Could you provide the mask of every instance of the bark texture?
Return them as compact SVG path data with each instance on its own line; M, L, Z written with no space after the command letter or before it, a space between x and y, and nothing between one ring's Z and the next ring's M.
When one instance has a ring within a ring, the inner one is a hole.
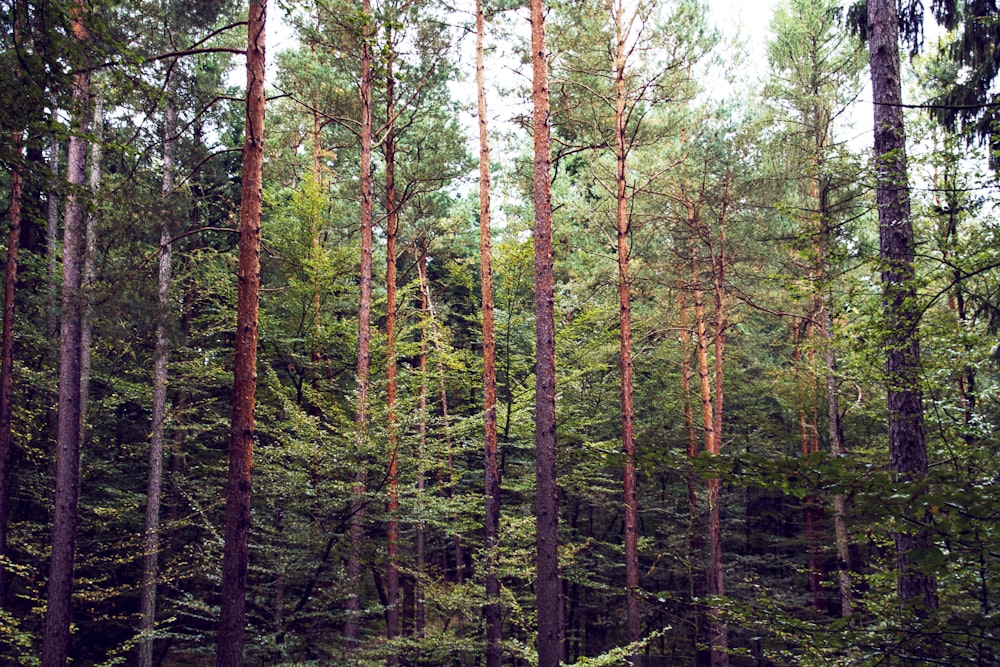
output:
M427 243L425 237L421 237L418 252L417 264L420 295L421 330L420 349L418 362L420 379L418 406L419 414L418 437L417 503L422 517L426 479L426 450L428 393L427 366L428 321L430 316L429 297L427 290ZM416 637L423 638L425 630L424 576L426 569L426 527L424 521L420 520L417 525L416 545L417 573L414 588L414 622Z
M487 120L484 59L483 55L485 35L483 0L476 0L476 74L479 144L479 190L483 355L484 463L485 476L484 559L486 601L483 610L486 623L486 667L500 667L502 660L501 632L502 614L496 558L498 543L500 512L500 479L497 446L496 385L496 344L495 340L490 198L491 194L490 149Z
M549 93L544 26L544 0L530 0L531 29L531 55L533 72L534 211L536 370L535 423L536 453L536 505L538 640L539 667L555 667L563 658L563 604L558 558L558 505L556 443L555 392L554 289L550 174L551 170Z
M618 1L615 8L616 52L615 57L616 215L620 350L620 392L622 447L625 457L623 477L625 570L626 574L626 637L631 644L641 639L641 623L639 603L638 518L636 482L633 367L632 356L631 283L629 262L631 233L627 176L628 144L626 134L626 95L625 72L627 60L626 43L628 32L623 24L624 4ZM633 667L642 667L641 655L635 654L628 657Z
M5 608L6 594L9 577L3 559L8 557L8 532L10 508L11 486L12 445L13 353L15 301L18 256L21 225L21 206L23 179L19 166L12 171L8 215L9 226L5 274L2 322L2 340L0 344L0 608ZM11 137L15 155L20 156L23 139L22 131L15 131Z
M260 274L260 248L265 105L264 93L266 0L250 0L248 24L246 119L241 196L238 279L237 326L235 346L232 416L229 451L229 472L226 492L225 539L220 622L216 661L217 667L238 667L242 665L245 639L246 595L250 517L251 480L256 382L256 363Z
M93 291L96 281L96 237L97 211L93 208L87 213L84 231L84 248L83 271L81 281L81 327L80 434L81 447L85 447L87 440L87 419L89 399L90 379L92 367L93 309ZM93 112L91 130L92 141L90 145L89 177L89 186L94 202L98 202L102 176L103 104L103 91L98 84L93 100Z
M885 321L886 373L889 432L890 465L894 476L901 484L916 482L927 473L927 460L922 395L919 384L920 366L920 349L917 329L920 315L914 282L914 240L910 208L901 89L896 3L892 0L868 0L869 51L874 103L874 144L877 174L877 196ZM901 524L910 528L895 535L898 595L905 601L913 601L927 609L937 608L936 579L918 570L912 560L912 553L928 545L929 539L916 516L903 517Z
M82 321L81 290L85 244L85 218L82 192L86 183L86 138L88 113L86 109L90 94L90 74L85 71L74 76L72 133L69 143L67 162L67 183L69 187L64 222L60 332L60 356L56 456L56 484L48 591L42 651L42 667L61 667L67 663L72 612L73 574L79 489L81 396L80 389L82 357L81 348ZM84 23L85 6L79 0L73 7L73 37L76 44L82 46L89 39Z
M386 206L387 210L386 231L386 360L388 453L387 550L387 578L386 587L387 603L386 616L387 628L386 637L390 640L399 635L399 574L398 565L399 531L398 510L399 504L398 437L396 423L397 377L396 342L397 297L397 242L399 215L395 176L396 168L395 103L394 94L395 90L392 22L390 18L386 24L386 44L388 52L386 63L386 125L384 145ZM398 664L398 658L391 654L386 662L390 665Z
M169 292L171 277L171 239L172 235L171 212L168 202L174 188L177 114L172 100L168 100L164 120L163 169L161 196L160 242L157 279L158 305L154 359L152 417L143 546L143 566L140 597L140 632L142 639L139 649L139 667L153 667L153 633L155 625L159 546L159 516L161 500L168 372L169 344L167 333L170 310Z
M708 350L709 346L706 311L697 254L693 244L689 251L695 321L696 353L704 435L704 451L714 456L720 454L719 432L721 425L721 395L717 390L721 384L720 359L716 359L716 395L713 403L711 375ZM720 597L725 594L722 560L722 542L720 508L720 495L721 487L719 478L709 478L707 482L707 502L708 556L707 591L710 596ZM710 659L712 667L725 667L729 664L728 655L728 633L717 606L711 605L708 610ZM689 224L692 230L700 230L700 207L689 200L686 205ZM718 358L723 350L719 335L721 312L717 312L715 351ZM713 266L713 284L718 286L720 280Z

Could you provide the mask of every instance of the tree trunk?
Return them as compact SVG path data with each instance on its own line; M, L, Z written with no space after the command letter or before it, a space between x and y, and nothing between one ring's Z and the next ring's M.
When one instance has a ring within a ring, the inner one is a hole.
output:
M886 372L889 432L890 465L895 479L905 485L916 484L928 472L922 397L919 385L920 351L917 329L920 315L914 283L914 239L910 210L901 91L896 4L891 0L868 0L869 49L874 103L874 143L878 182L876 189L880 236L880 255L882 262L883 305L886 321ZM915 527L895 535L898 595L902 599L931 610L938 606L935 577L921 572L912 561L912 553L928 546L930 537L920 526L922 519L916 516L903 516L900 524Z
M356 376L356 449L360 459L356 475L350 525L350 551L347 564L348 590L346 605L347 617L344 628L345 639L349 649L355 648L359 639L361 600L361 552L364 535L363 527L366 477L365 465L368 437L368 394L369 388L371 331L373 191L371 159L372 147L372 68L371 37L371 0L362 0L361 7L363 24L361 37L362 45L360 94L361 100L361 141L360 156L361 188L361 248L359 290L358 354Z
M67 161L68 191L64 225L60 330L60 351L55 504L53 515L53 535L42 653L42 667L64 667L68 658L72 609L73 573L79 491L80 437L81 404L80 399L81 359L81 287L85 238L84 208L81 193L86 182L86 140L90 78L88 69L74 76L72 122L74 131L70 139ZM83 19L86 10L82 0L77 0L72 9L74 43L82 47L89 38Z
M8 530L10 513L12 449L13 352L14 332L15 295L20 234L20 219L23 179L20 165L12 169L8 215L9 227L5 275L2 323L3 330L0 345L0 610L5 608L6 596L9 580L6 563L8 556ZM15 159L20 158L23 136L22 131L14 131L12 137Z
M829 302L824 310L821 330L825 349L826 379L829 437L831 445L831 453L836 457L844 457L847 453L841 420L838 385L836 353L833 346L833 324L832 311ZM833 495L835 540L838 566L838 590L841 602L841 616L846 618L852 614L852 584L850 570L850 557L849 538L846 522L846 498L842 493Z
M563 608L558 556L558 502L556 446L555 395L554 285L551 219L552 212L550 178L551 169L549 92L547 76L547 56L545 42L543 0L530 0L531 29L531 57L533 70L534 208L536 371L535 422L536 452L536 506L538 639L537 644L539 667L555 667L563 658Z
M161 499L169 348L167 331L170 314L170 304L172 213L169 203L174 189L177 114L172 95L168 95L168 99L164 117L163 171L161 195L160 245L157 279L158 305L154 362L152 416L143 547L143 567L140 600L140 630L139 667L153 667L153 633L155 625L159 546L159 516Z
M240 667L243 663L250 512L252 455L256 382L256 362L260 273L260 247L265 105L264 95L266 0L250 0L248 26L246 114L241 196L238 283L237 324L235 347L233 396L225 518L225 548L223 564L221 608L216 662L219 667Z
M427 419L427 398L428 394L427 373L427 349L429 309L429 299L427 291L427 246L426 237L420 239L419 256L417 260L420 295L421 331L419 362L420 383L418 405L419 413L418 436L418 462L417 493L421 516L423 516L423 498L425 490L425 470ZM426 527L421 519L417 526L417 575L414 587L415 633L418 638L423 638L425 630L424 577L426 567Z
M86 214L83 271L81 282L83 300L81 304L81 345L80 414L81 446L85 446L87 437L87 421L90 379L92 367L93 299L93 291L96 279L96 232L97 214L92 211ZM103 123L103 91L99 84L94 100L92 131L93 140L90 146L89 181L90 190L95 202L99 200L99 193L102 175L101 171Z
M624 3L620 0L616 4L614 17L616 33L615 77L616 103L615 111L616 157L616 219L620 339L620 392L622 443L625 460L623 475L624 537L626 581L626 632L629 643L639 642L641 636L641 623L639 601L639 566L633 384L632 336L629 260L630 250L629 238L631 231L628 210L627 174L626 101L625 73L627 32L623 25ZM641 667L641 656L637 653L627 658L634 667Z
M706 316L696 251L693 244L690 249L690 257L695 319L696 348L705 445L704 450L713 456L720 453L716 431L717 421L714 414L709 366ZM721 524L719 506L720 482L718 478L710 478L707 482L707 508L709 561L708 566L708 595L713 596L724 596L724 582L722 568ZM712 604L709 609L709 644L712 667L722 667L728 666L728 633L717 606ZM688 218L693 230L699 225L697 208L688 201Z
M486 600L483 611L486 623L486 667L500 667L502 660L501 632L502 614L496 556L498 545L500 513L500 481L497 444L496 387L496 345L495 341L490 198L491 194L490 149L487 120L484 58L483 54L485 35L483 0L476 0L476 74L479 140L479 170L480 176L479 193L483 353L484 460L485 466L484 564Z
M387 220L386 225L386 288L387 292L386 319L386 357L388 455L387 550L387 578L386 585L387 605L386 616L387 626L386 637L390 640L399 635L399 579L398 562L399 534L398 511L399 502L398 441L396 423L397 375L396 346L397 290L397 253L398 207L395 180L395 112L393 64L394 64L392 22L391 17L386 21L386 46L388 53L386 64L386 127L384 149ZM398 664L398 657L391 652L386 664L393 665Z
M47 213L46 246L48 265L49 287L48 303L46 313L46 331L51 340L59 334L59 314L58 310L59 288L59 199L56 184L58 180L60 146L58 140L53 137L48 140L50 180L47 196ZM55 102L53 98L53 113L55 113Z
M693 283L678 290L678 300L680 337L680 378L687 439L686 453L690 461L685 472L687 491L689 523L688 530L688 557L690 576L690 597L700 601L694 604L694 613L692 637L695 655L700 652L701 636L704 626L704 606L701 601L705 594L705 573L702 567L704 552L702 517L698 492L700 481L694 467L694 461L698 455L698 438L693 406L691 400L691 378L693 374L691 363L691 331L689 321L689 311L685 291L691 289Z
M719 234L717 255L713 253L712 262L713 291L715 315L713 344L714 350L714 382L715 392L713 402L714 413L713 448L710 453L717 456L721 454L724 401L724 353L727 327L725 307L726 236L725 231L729 192L728 174L725 179L722 205L718 220ZM722 561L722 539L720 509L721 484L719 478L708 479L709 527L709 594L719 598L725 595L724 576ZM711 608L711 660L713 667L729 667L728 647L728 631L717 606Z

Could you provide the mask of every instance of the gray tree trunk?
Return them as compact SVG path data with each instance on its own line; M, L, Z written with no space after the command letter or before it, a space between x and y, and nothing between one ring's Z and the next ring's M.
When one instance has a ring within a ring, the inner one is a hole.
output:
M168 98L164 119L163 170L161 193L160 245L157 280L158 304L154 358L152 417L143 547L143 566L140 599L140 632L139 667L153 667L153 633L155 625L159 546L159 517L161 500L169 350L170 346L167 330L170 314L170 302L172 218L168 202L174 189L177 115L173 98Z
M874 107L874 142L877 176L877 196L885 321L886 374L889 432L890 465L895 479L905 484L916 482L928 473L922 395L920 388L920 348L917 330L920 314L914 283L914 240L910 206L901 91L897 12L895 0L868 0L869 48ZM917 602L929 610L937 607L936 578L920 571L912 561L911 554L929 545L928 533L919 528L920 520L916 515L902 518L901 525L917 527L895 535L898 594L902 600Z

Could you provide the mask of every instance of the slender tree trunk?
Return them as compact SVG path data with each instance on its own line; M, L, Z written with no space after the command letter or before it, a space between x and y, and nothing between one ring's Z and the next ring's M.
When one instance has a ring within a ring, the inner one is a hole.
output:
M60 282L59 271L59 199L56 184L58 180L60 147L57 139L53 137L48 140L50 178L51 182L48 189L47 200L46 250L48 263L49 291L46 315L46 331L51 340L59 334L59 286ZM53 98L53 115L55 112L55 103Z
M799 407L800 453L803 458L818 451L818 422L814 409L814 402L816 398L815 375L813 370L815 338L814 319L823 315L812 305L800 320L792 323L793 353ZM806 553L806 566L808 586L812 608L819 612L825 611L822 583L822 571L819 559L816 498L810 493L804 497L804 529ZM820 276L810 273L809 280L814 283L821 280Z
M427 349L429 309L429 299L427 291L427 242L425 237L421 237L420 242L418 262L418 276L420 293L421 335L419 362L420 383L418 405L419 412L418 437L418 467L417 486L418 502L422 517L425 488L425 470L427 419L427 398L428 394L427 373ZM414 588L415 624L416 637L420 638L424 637L425 627L424 578L426 567L426 528L422 518L417 524L417 575Z
M901 90L896 5L892 0L868 0L869 47L874 103L874 141L878 182L876 191L879 220L884 310L887 328L885 337L890 463L894 478L906 485L917 483L928 472L922 397L919 385L920 351L917 329L920 315L914 283L914 240L910 209ZM927 611L938 606L935 577L920 571L912 561L912 553L929 545L929 535L920 526L922 519L916 516L903 516L900 524L911 528L895 535L898 594L902 600L922 605Z
M832 309L829 302L823 312L821 334L824 342L825 352L828 428L832 454L839 458L847 455L841 419L837 374L836 352L833 346L833 326ZM838 567L838 590L841 602L841 616L845 618L851 616L853 609L849 537L846 522L846 498L841 492L833 497L835 539Z
M81 404L80 399L81 359L81 289L85 243L85 224L82 192L86 182L86 157L87 105L90 93L90 74L86 69L74 77L72 123L75 131L70 139L67 161L68 192L64 225L60 333L60 353L55 504L53 516L53 535L41 667L64 667L68 658L72 609L73 573L79 491L80 437ZM89 38L83 21L86 8L81 0L77 0L72 9L74 42L81 47Z
M558 555L558 501L556 453L554 293L550 175L551 171L549 94L544 26L544 0L530 0L531 29L531 56L533 72L534 198L535 301L536 361L535 430L536 444L536 513L537 569L536 589L538 618L538 634L537 643L539 667L555 667L563 658L563 607Z
M246 114L241 196L238 278L237 326L235 346L233 396L225 518L225 546L222 577L221 610L216 661L217 667L240 667L243 663L250 513L252 453L256 383L256 362L260 273L260 247L265 105L264 95L266 0L249 0Z
M483 56L485 33L483 0L476 0L476 74L479 140L479 171L480 175L479 192L483 354L484 459L485 469L484 562L486 600L483 611L486 623L486 667L500 667L502 660L501 632L502 614L496 556L498 546L501 491L497 445L496 384L496 345L495 341L490 198L491 194L490 149L487 121L484 56Z
M312 311L314 338L310 352L310 359L314 367L313 371L314 375L313 385L314 389L319 389L319 363L321 359L321 353L318 347L322 331L321 314L321 274L318 270L314 270L313 281ZM321 131L322 127L319 97L318 92L314 92L313 99L313 164L312 168L313 182L316 198L322 197L324 192L322 167L321 163L322 141ZM321 261L320 233L321 217L321 209L317 202L311 207L312 213L310 220L310 240L314 261ZM311 48L315 51L315 44Z
M713 403L714 412L713 447L710 453L717 456L721 454L724 400L724 353L727 325L725 307L726 238L725 231L729 192L728 175L725 180L722 206L718 221L719 232L718 253L712 257L713 292L715 313L713 345L714 349L714 381L715 393ZM722 537L720 512L721 484L718 478L708 480L709 526L709 594L718 597L725 596L724 577L722 562ZM712 654L711 659L713 667L729 667L728 647L728 631L717 606L713 605L711 611Z
M356 449L360 460L355 479L354 497L350 525L350 551L347 564L348 589L344 635L349 650L355 648L359 639L361 600L361 552L364 533L363 529L366 478L365 463L368 439L369 410L368 405L371 333L373 190L371 161L372 153L372 86L371 11L370 0L361 0L361 9L363 21L360 94L361 100L361 139L360 160L361 182L361 251L359 289L358 357L356 375Z
M616 3L614 17L616 34L615 79L616 101L615 113L616 129L616 219L620 339L620 391L622 444L625 460L623 475L624 535L626 581L626 637L631 644L641 639L641 622L639 601L638 512L637 502L635 448L631 310L629 260L631 231L628 210L627 172L626 101L625 73L627 32L623 25L624 3L620 0ZM627 658L634 667L641 667L643 657L636 652Z
M177 115L172 95L168 97L164 118L163 169L161 197L160 243L157 279L158 305L154 359L152 417L143 546L143 567L140 597L140 628L139 667L153 667L153 657L159 549L159 515L161 502L169 347L167 331L170 314L170 304L172 213L169 203L174 189Z
M393 69L394 64L392 22L391 17L386 23L386 44L389 52L386 65L386 130L384 147L387 220L386 225L386 275L387 303L386 307L387 423L389 447L388 453L387 552L387 580L386 585L387 605L386 616L387 626L386 637L391 640L399 635L399 575L398 564L399 532L398 513L399 501L398 440L396 423L397 373L396 348L397 289L397 266L398 200L395 183L395 105L394 94L395 84ZM390 665L398 664L398 657L392 652L386 662Z
M449 499L455 501L457 489L457 475L455 470L453 442L451 434L448 396L446 382L446 371L443 361L438 361L439 401L441 412L443 434L447 456L447 470L448 474L447 491ZM464 550L462 545L460 532L456 530L452 536L453 557L455 564L455 582L461 584L464 580ZM431 329L435 342L435 347L439 353L443 352L443 347L439 330L437 326L433 303L431 298L430 287L425 275L425 292L428 302L428 309L431 316ZM451 521L457 521L457 517L452 516ZM443 558L447 563L447 555ZM456 634L462 634L460 629Z
M5 560L9 557L8 544L8 532L10 509L12 466L13 357L15 300L20 232L20 219L23 179L20 165L16 165L11 174L10 201L8 212L9 227L5 273L3 314L2 319L3 330L0 345L0 608L5 608L9 578ZM20 157L24 133L15 130L12 134L12 142L16 159Z
M686 452L689 462L686 472L686 478L689 520L688 535L688 557L691 583L690 594L692 599L700 600L694 605L693 633L692 635L695 655L699 653L700 636L704 627L704 604L700 601L705 595L705 573L702 566L704 554L703 530L698 489L701 482L694 468L694 461L698 455L698 438L693 406L691 400L691 379L693 372L691 365L691 331L689 321L689 311L685 290L692 288L693 284L678 291L679 324L680 330L680 376L687 440Z
M712 455L718 455L720 451L716 431L717 421L714 414L709 366L706 316L696 253L692 245L690 253L695 319L695 325L699 382L704 429L705 451ZM721 525L719 504L720 498L720 479L711 477L707 482L708 524L708 548L709 552L708 575L708 595L720 597L725 594L722 567ZM726 667L728 663L728 633L717 606L713 603L709 609L709 643L712 667ZM697 223L692 207L689 203L689 219Z
M81 319L81 346L80 413L81 447L85 446L87 438L87 421L90 379L92 368L93 302L93 291L96 280L96 232L97 214L92 211L86 214L83 272L81 284L82 288ZM98 84L94 102L92 132L93 141L90 145L89 184L91 195L98 201L102 174L101 170L103 123L103 91Z

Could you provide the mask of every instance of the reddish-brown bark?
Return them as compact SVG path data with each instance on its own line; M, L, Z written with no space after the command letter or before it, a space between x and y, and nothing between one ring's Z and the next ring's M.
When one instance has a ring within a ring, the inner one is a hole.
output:
M258 335L262 185L265 107L264 87L265 65L265 31L267 0L250 0L248 17L247 76L246 111L241 196L237 307L232 414L229 450L229 469L226 493L225 532L220 618L216 660L217 667L240 667L243 663L250 513L252 457L256 384L256 359Z
M391 640L399 634L399 591L398 546L399 538L398 509L399 504L398 442L396 422L397 376L396 343L397 294L397 266L398 200L395 183L395 112L392 40L391 19L386 26L386 43L390 52L386 64L386 127L384 143L386 201L387 216L386 227L386 287L387 293L386 318L387 412L388 448L387 555L386 610L387 638ZM398 664L398 658L394 655L389 655L388 664Z
M623 476L625 569L626 573L626 626L627 638L630 643L637 642L641 639L641 624L639 602L638 520L636 483L631 308L629 260L631 226L628 212L627 167L628 147L626 133L626 91L625 80L627 31L623 25L623 5L620 1L616 6L615 22L616 32L615 80L616 190L616 215L620 348L620 392L622 447L625 457ZM641 667L641 654L629 655L629 660L634 667Z
M692 598L701 599L705 594L704 572L701 566L704 551L702 516L698 491L700 484L700 478L695 470L693 462L699 452L699 446L696 421L691 398L691 380L693 373L691 362L691 342L692 332L690 328L688 302L686 295L693 285L685 285L678 290L680 361L680 377L687 442L686 453L690 461L685 474L686 479L689 521L688 532L688 558L691 581L690 593ZM694 629L692 638L696 653L699 649L700 637L704 627L704 605L696 604L694 611Z
M13 355L15 299L21 220L21 204L23 179L20 167L16 166L11 172L10 199L8 214L9 226L5 275L2 323L3 331L0 346L0 608L4 607L8 581L7 567L4 561L8 556L8 533L10 506L12 445ZM23 132L16 131L11 135L15 156L20 156L23 140Z
M496 345L495 340L490 198L491 175L490 170L490 149L487 120L484 59L483 54L485 35L483 0L476 0L476 74L478 121L480 154L479 159L480 262L482 305L483 359L484 459L485 480L484 559L486 601L483 610L486 623L486 667L499 667L502 663L501 629L502 619L499 578L497 574L496 551L498 544L500 509L500 481L497 445L496 388Z
M85 238L84 206L80 193L86 181L86 158L87 104L90 94L90 77L87 69L75 75L73 90L73 132L70 138L67 161L67 182L69 186L64 223L60 332L60 359L56 457L56 487L53 517L53 535L42 656L42 667L61 667L67 663L72 612L73 570L77 524L77 506L79 495L80 431L81 403L80 399L82 318L80 290L82 281ZM85 5L79 0L73 7L73 38L77 46L82 46L89 38L84 23Z
M563 658L563 607L558 555L558 506L555 405L554 276L553 272L550 134L549 94L544 25L544 0L530 0L531 29L531 58L533 71L534 207L536 373L535 418L536 458L536 507L537 571L536 586L538 621L537 647L540 667L555 667Z
M695 319L696 351L704 433L704 451L717 457L721 451L718 431L721 424L719 394L713 399L709 365L707 321L696 249L692 244L689 252ZM721 485L719 478L710 478L707 482L708 574L708 595L720 597L725 594L722 560L722 541L720 509L719 505ZM711 604L708 611L709 619L709 647L712 667L726 667L728 663L728 633L717 606ZM687 199L686 204L689 227L692 231L701 234L700 206ZM721 381L718 374L721 360L717 357L722 353L722 342L716 340L716 382L717 392ZM720 285L720 279L713 257L713 285ZM718 337L723 313L717 311L715 329ZM716 303L717 310L721 302Z
M418 426L418 466L417 487L418 501L422 506L425 489L425 468L427 421L427 398L428 394L427 373L427 349L429 310L429 296L427 290L427 242L425 237L421 237L419 245L417 263L420 294L421 330L420 352L418 362L420 381L418 407L420 416ZM426 528L422 519L417 526L417 575L414 587L414 598L415 632L418 637L423 637L425 629L425 611L423 577L426 567Z

